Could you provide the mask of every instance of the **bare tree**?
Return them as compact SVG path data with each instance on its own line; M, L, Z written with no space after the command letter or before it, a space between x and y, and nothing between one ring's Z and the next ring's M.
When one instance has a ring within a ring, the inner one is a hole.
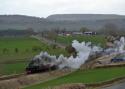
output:
M79 30L83 33L91 30L87 29L89 28L83 27Z
M54 31L49 31L48 34L48 38L56 42L58 34Z
M116 24L110 23L106 23L102 29L101 29L100 33L107 35L117 36L119 32L119 30Z

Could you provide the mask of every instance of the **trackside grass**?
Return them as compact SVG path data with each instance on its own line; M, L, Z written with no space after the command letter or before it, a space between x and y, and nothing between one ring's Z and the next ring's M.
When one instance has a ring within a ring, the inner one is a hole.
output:
M105 68L101 69L95 69L83 71L84 70L78 70L75 72L65 76L52 80L42 83L41 83L34 85L24 88L22 89L45 89L46 87L50 87L63 84L74 83L94 83L101 82L109 80L120 77L125 76L125 67L120 67L122 68L111 68L103 69Z

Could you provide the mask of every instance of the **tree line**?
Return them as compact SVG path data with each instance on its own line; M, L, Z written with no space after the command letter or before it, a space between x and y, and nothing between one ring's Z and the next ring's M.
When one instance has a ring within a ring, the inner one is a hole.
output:
M14 37L19 36L29 36L35 34L34 30L31 28L27 28L29 29L20 30L14 29L10 29L0 30L0 37L7 36L16 36Z

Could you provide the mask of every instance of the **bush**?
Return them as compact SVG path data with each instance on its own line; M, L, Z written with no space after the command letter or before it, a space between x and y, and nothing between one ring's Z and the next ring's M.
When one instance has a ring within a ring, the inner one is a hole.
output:
M8 53L10 51L6 48L3 49L3 54Z
M33 46L32 49L32 51L41 51L42 50L40 46Z
M75 47L74 49L71 45L67 45L69 46L66 46L65 50L71 55L73 55L73 57L76 57L77 51L76 53Z
M54 43L52 46L53 49L56 49L57 47L56 43L55 45Z
M15 53L18 53L19 52L18 48L15 48Z

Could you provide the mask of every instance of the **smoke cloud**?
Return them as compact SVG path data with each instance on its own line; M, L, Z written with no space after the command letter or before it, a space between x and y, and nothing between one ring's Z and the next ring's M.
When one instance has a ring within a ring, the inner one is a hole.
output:
M35 64L38 65L42 64L46 65L48 64L52 66L55 65L57 65L59 69L65 68L65 67L67 68L76 69L80 68L81 65L85 63L86 60L88 60L89 56L94 55L96 55L96 53L102 53L106 55L107 54L117 53L121 53L124 52L125 40L124 36L123 38L122 36L119 41L117 39L114 43L115 46L111 48L105 49L105 50L102 48L98 46L93 46L92 47L91 42L86 43L84 42L80 43L76 40L75 39L72 43L72 47L75 48L76 52L77 52L77 56L74 58L71 54L71 56L67 58L68 57L65 57L61 54L58 58L54 55L50 55L46 52L42 52L38 55L33 58L32 60L37 63Z

